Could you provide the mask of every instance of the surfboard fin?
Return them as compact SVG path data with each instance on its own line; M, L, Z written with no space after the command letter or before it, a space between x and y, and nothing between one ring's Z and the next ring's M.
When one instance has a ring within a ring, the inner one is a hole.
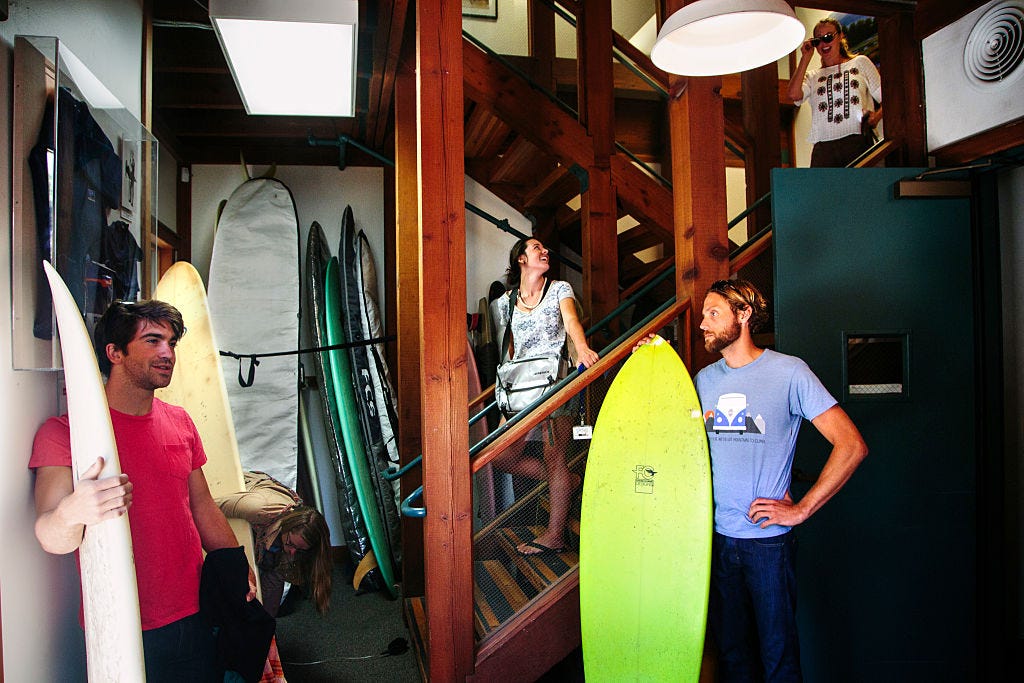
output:
M369 572L378 567L378 564L374 553L371 549L362 559L356 569L353 578L353 589L357 591L363 579Z

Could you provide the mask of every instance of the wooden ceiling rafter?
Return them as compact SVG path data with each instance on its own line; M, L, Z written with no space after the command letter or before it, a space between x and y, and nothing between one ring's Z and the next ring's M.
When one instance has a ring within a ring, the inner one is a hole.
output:
M378 5L378 30L376 35L382 39L374 41L372 74L370 82L370 100L367 116L367 140L372 148L380 150L384 147L389 131L393 130L391 113L396 74L400 59L402 44L405 37L405 26L410 4L408 0L383 0ZM380 20L381 16L385 17L384 23Z

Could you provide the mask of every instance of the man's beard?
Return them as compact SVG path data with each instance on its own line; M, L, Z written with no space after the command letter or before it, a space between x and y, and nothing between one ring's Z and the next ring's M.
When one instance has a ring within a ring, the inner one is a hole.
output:
M735 319L733 324L722 332L709 337L705 337L705 347L708 352L715 353L720 352L739 338L741 333L741 324Z

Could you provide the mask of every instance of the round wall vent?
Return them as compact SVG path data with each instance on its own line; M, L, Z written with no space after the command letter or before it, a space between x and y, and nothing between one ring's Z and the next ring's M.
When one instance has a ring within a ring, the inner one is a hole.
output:
M964 48L964 64L968 77L977 84L989 84L1004 83L1016 72L1019 76L1021 63L1024 59L1024 3L1011 1L997 3L981 16L970 32Z

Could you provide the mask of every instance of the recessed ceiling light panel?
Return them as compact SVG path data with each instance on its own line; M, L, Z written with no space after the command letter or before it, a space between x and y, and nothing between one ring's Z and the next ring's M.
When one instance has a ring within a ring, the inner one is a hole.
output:
M269 0L210 0L210 17L248 114L330 116L353 116L355 108L355 77L358 7L357 0L322 0L298 2L276 2Z

